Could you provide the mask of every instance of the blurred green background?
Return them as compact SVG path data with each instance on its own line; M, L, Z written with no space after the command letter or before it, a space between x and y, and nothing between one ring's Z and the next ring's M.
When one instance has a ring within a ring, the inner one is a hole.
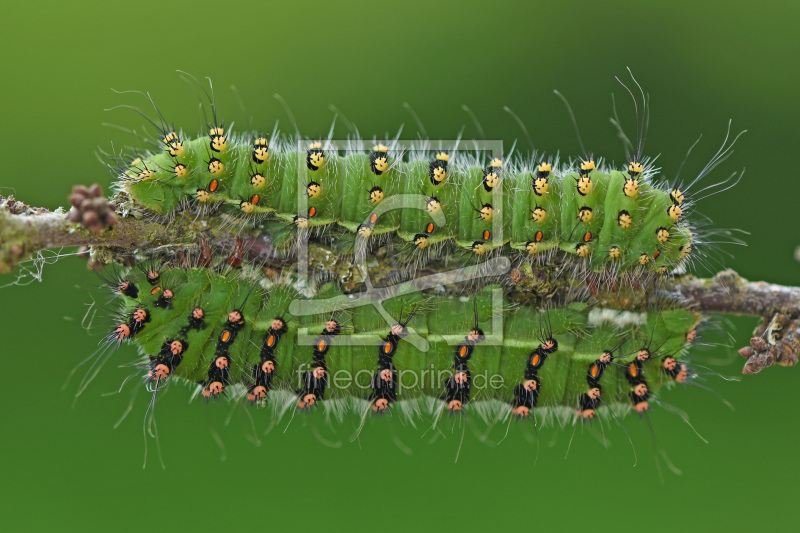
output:
M72 183L112 183L96 153L133 142L131 137L102 123L140 129L144 121L129 110L103 111L118 104L146 105L138 95L115 95L110 88L148 90L169 119L192 131L200 127L196 95L175 73L176 68L214 79L221 116L242 128L248 123L229 85L235 85L255 126L270 129L276 119L289 123L272 93L280 93L289 103L304 135L326 134L335 104L367 136L395 131L404 122L408 138L417 134L402 102L412 103L432 138L452 138L464 124L466 137L477 135L461 105L470 105L490 138L514 139L522 135L502 107L507 104L526 122L539 149L577 156L577 142L563 107L551 90L564 92L574 108L588 148L620 163L624 155L608 120L613 90L630 126L630 104L613 76L626 77L629 66L653 99L648 150L671 175L698 134L705 134L685 172L697 172L721 142L728 119L747 133L714 178L747 166L743 181L735 189L704 201L699 209L719 226L746 229L748 248L726 247L736 255L724 262L748 278L799 284L800 266L792 257L800 241L796 212L800 199L797 178L800 71L799 3L782 0L689 1L433 2L195 2L18 2L3 7L3 79L0 88L3 158L0 191L51 209L64 204ZM144 394L140 394L129 418L116 430L111 428L128 404L130 387L110 397L127 374L110 363L73 407L74 382L65 392L59 389L70 369L93 350L98 337L87 336L80 322L99 282L82 260L71 257L45 267L43 283L0 289L3 372L0 509L4 531L244 530L260 527L334 530L533 527L537 528L610 530L638 524L647 531L712 528L729 531L778 528L797 521L795 486L800 465L796 369L772 368L738 383L712 379L709 384L737 408L733 413L709 392L695 388L673 391L666 399L687 412L710 444L703 444L680 418L659 408L651 416L659 441L684 474L658 476L649 429L635 416L624 421L640 458L634 469L629 444L617 426L607 425L608 451L589 430L577 431L568 459L564 459L571 430L542 430L540 454L516 427L501 446L485 446L468 429L457 464L458 432L429 445L415 430L381 422L368 424L358 443L297 418L285 433L277 427L257 446L248 440L249 423L240 408L225 427L229 405L186 405L187 392L179 386L158 400L158 421L167 470L160 469L151 441L149 467L142 471ZM743 361L730 347L696 355L723 373L738 375ZM743 346L756 322L735 318L733 346ZM314 432L345 440L339 449L324 446ZM225 443L228 458L222 461L211 427ZM129 359L134 348L126 347L114 361ZM414 452L407 456L394 440L399 439Z

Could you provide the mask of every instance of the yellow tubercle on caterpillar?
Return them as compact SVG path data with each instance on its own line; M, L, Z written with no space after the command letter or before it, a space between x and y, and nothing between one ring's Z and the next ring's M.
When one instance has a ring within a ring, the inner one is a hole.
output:
M221 127L215 127L210 129L209 134L210 141L209 145L211 149L215 152L225 152L227 148L227 140L224 134L224 129Z
M635 161L631 161L628 166L628 173L632 179L642 173L643 168L641 163Z
M370 167L372 172L377 176L382 175L389 167L387 152L388 152L388 147L382 144L378 144L373 147L373 151L370 155Z
M589 245L585 243L579 243L575 248L577 256L582 258L590 256L591 249Z
M494 158L490 161L489 166L497 168L502 168L503 164L501 159L497 158Z
M542 196L548 193L550 188L548 177L541 175L534 179L533 186L534 191L537 196Z
M208 163L208 171L213 175L217 175L221 174L224 170L224 164L220 160L216 158L212 158Z
M547 216L547 211L541 207L537 207L531 211L531 217L535 222L540 223L545 220Z
M579 209L578 218L580 222L587 223L591 221L593 217L593 212L591 208L587 206L585 206Z
M380 172L384 172L388 167L388 163L386 158L376 158L375 163L374 165L376 170Z
M145 169L140 172L139 171L138 177L140 181L143 181L151 179L155 176L155 172L149 169Z
M167 153L172 157L178 158L182 158L187 154L184 147L178 136L175 132L170 132L164 137L163 141L165 145Z
M263 188L266 184L266 178L261 173L255 173L251 175L250 180L251 184L254 188L259 189Z
M549 163L540 163L537 167L537 177L545 178L548 177L552 170L552 165Z
M621 251L620 247L616 246L612 246L609 250L609 257L613 259L619 259L621 255Z
M587 175L583 175L576 179L576 187L578 192L581 196L585 196L591 193L593 189L593 183L587 172Z
M326 160L324 151L322 149L322 142L313 142L309 144L309 148L307 151L306 161L308 169L312 171L318 171L325 164Z
M657 240L661 243L665 243L669 238L670 237L670 233L666 228L662 227L661 227L656 230L656 232Z
M371 236L373 232L373 229L368 225L362 224L358 226L357 230L357 234L363 238L367 238Z
M595 170L596 166L595 162L592 160L581 161L580 170L582 175L585 175L589 173L593 170Z
M618 219L618 223L621 228L625 229L629 229L632 224L632 217L627 211L623 210L619 212Z
M628 180L627 178L623 187L623 192L626 197L635 197L639 192L639 183L638 179L629 178Z
M383 190L378 186L374 186L369 192L369 199L372 204L377 204L381 202L385 197Z
M638 263L641 265L645 265L649 263L651 259L649 255L643 253L639 256Z
M498 170L501 167L489 164L491 165L484 171L483 185L485 189L490 193L500 182L500 174ZM492 163L499 162L499 160L493 160ZM500 166L503 164L500 161Z
M477 255L481 255L485 254L486 250L484 243L480 241L475 241L472 245L472 249L475 254Z
M667 212L670 219L675 222L681 217L682 213L682 209L676 205L672 205L667 208Z
M681 245L679 249L679 254L682 260L683 259L684 259L690 255L692 248L690 244L685 244L687 245Z
M306 190L308 198L314 199L319 197L322 193L322 186L318 183L312 180L307 186Z
M431 183L434 185L440 185L447 179L447 167L449 159L449 155L443 152L435 155L435 159L431 162L429 171Z
M414 237L414 245L419 249L425 249L428 245L428 239L427 235L419 234Z
M676 207L682 204L684 200L684 196L682 192L678 189L676 189L671 192L670 193L670 199Z
M483 205L479 211L479 218L483 221L487 222L492 220L494 210L492 206L488 203Z
M210 194L206 189L198 188L195 193L195 197L199 202L203 203L207 203L210 199L211 195Z
M260 200L259 195L255 194L248 200L240 202L240 210L246 214L250 214L253 213Z
M268 161L270 155L268 151L269 144L267 138L261 137L254 140L253 146L252 157L253 161L257 164L262 164Z
M173 172L177 178L183 179L184 178L188 175L188 170L186 166L182 164L178 163L173 169Z
M539 246L537 242L530 241L526 243L526 250L528 254L533 255L537 253L539 249Z
M295 216L293 220L295 226L301 229L304 229L309 227L308 218L304 216Z
M440 201L435 197L431 197L428 201L426 205L426 209L429 214L435 215L441 212L442 207Z

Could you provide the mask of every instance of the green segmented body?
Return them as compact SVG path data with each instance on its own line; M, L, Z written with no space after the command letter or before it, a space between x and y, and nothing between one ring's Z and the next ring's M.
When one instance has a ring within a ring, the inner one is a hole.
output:
M348 150L344 156L327 147L312 150L325 158L318 168L308 163L312 152L284 146L271 147L263 162L255 156L252 141L227 140L222 151L213 151L208 136L187 141L173 140L164 152L148 155L122 172L121 188L143 209L165 215L184 207L189 200L245 216L271 216L286 222L311 227L337 225L352 233L368 227L366 236L389 233L420 246L445 242L482 254L497 248L526 254L559 251L571 257L579 256L587 269L599 272L613 269L617 272L635 269L664 273L679 265L691 250L692 232L680 218L679 202L639 173L591 169L587 171L541 172L518 161L505 162L501 168L483 164L474 158L454 154L440 183L433 179L433 165L442 165L433 152L422 150L406 154L401 151ZM379 173L371 163L376 155L386 157L386 169ZM486 188L486 174L494 171L499 179L495 187ZM546 181L547 190L540 194L532 184L537 177ZM425 209L434 197L441 208L441 215ZM581 192L578 179L590 180L590 190ZM626 196L624 187L635 182L637 191ZM619 223L622 212L631 218L627 227ZM540 220L532 216L538 207L546 213ZM381 200L369 193L377 187L381 189ZM581 220L579 216L591 209L591 220Z
M475 316L487 339L476 345L468 366L474 382L471 402L493 400L512 401L514 387L523 382L528 358L537 348L546 328L558 342L558 350L549 356L538 375L541 380L539 406L576 408L578 397L586 391L586 369L606 350L627 340L618 360L621 364L632 360L636 351L646 346L661 354L679 354L685 349L687 334L697 326L700 315L680 308L636 315L638 323L629 325L610 316L598 318L586 303L574 303L545 311L524 307L505 312L500 326L494 331L497 300L489 286L470 299L416 294L384 300L382 304L391 316L404 320L415 309L407 327L430 344L427 352L415 348L412 342L401 341L393 360L401 377L398 400L424 397L443 398L444 380L453 373L455 348L475 324ZM326 399L347 397L370 398L369 380L378 368L378 352L391 327L370 305L343 312L311 314L294 318L289 313L295 300L305 301L290 284L275 283L264 290L249 276L223 275L207 268L165 269L156 283L149 283L144 272L134 269L120 277L138 288L138 296L120 294L123 317L132 316L137 309L146 309L149 319L131 337L144 356L156 356L168 341L180 338L185 347L181 362L173 368L170 377L197 383L208 379L209 366L219 354L219 340L228 327L226 320L230 311L239 310L245 321L229 348L230 385L251 383L253 365L258 364L274 318L286 319L288 327L274 350L277 378L271 387L296 392L300 389L301 374L313 365L314 344L310 342L333 316L342 324L341 333L333 339L325 357L329 375ZM631 389L622 367L609 367L600 381L605 402L625 402ZM660 370L659 362L651 359L642 366L652 394L669 379ZM319 301L342 295L333 283L325 285L312 300ZM202 326L189 327L189 318L196 307L205 310ZM173 295L165 305L162 296L168 289ZM307 331L306 343L300 342L300 332ZM478 386L478 375L487 382Z

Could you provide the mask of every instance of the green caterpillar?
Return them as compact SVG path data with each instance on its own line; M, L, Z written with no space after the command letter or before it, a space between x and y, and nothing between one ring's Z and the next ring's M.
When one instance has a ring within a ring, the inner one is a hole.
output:
M482 166L475 158L462 165L454 164L447 153L440 152L431 157L425 150L407 155L411 160L403 161L404 154L379 143L370 153L354 150L343 156L314 142L305 152L291 149L288 145L270 150L265 136L251 141L229 141L220 127L214 127L207 138L183 140L173 132L164 137L165 152L150 155L125 170L121 186L141 207L162 215L181 208L187 200L247 216L270 215L303 228L336 224L364 238L392 232L419 248L450 241L479 255L505 245L529 255L556 250L584 259L591 270L628 269L645 264L650 272L664 273L676 267L691 252L692 232L681 220L683 195L678 189L665 193L644 178L641 163L631 162L627 171L599 171L592 160L582 162L578 171L552 172L552 163L540 163L531 171L521 160L504 164L497 158ZM377 207L400 195L410 196L383 213Z
M338 226L364 240L380 235L394 235L420 249L447 242L480 256L494 250L509 249L523 256L546 258L557 252L576 259L590 271L618 273L632 271L665 274L679 266L692 252L693 232L683 215L688 204L680 188L662 189L656 182L639 145L624 171L600 168L592 157L584 156L576 168L561 166L551 160L489 157L466 154L455 149L432 151L427 141L404 146L398 141L376 144L370 152L359 139L341 145L332 141L311 143L301 150L299 141L273 133L271 139L259 134L232 135L216 122L216 110L208 136L192 139L160 125L159 152L146 154L119 168L119 186L139 209L165 216L192 206L205 213L215 209L256 222L268 216L302 229ZM730 153L727 138L720 150L687 190Z
M107 349L132 340L143 356L139 363L146 380L158 387L175 379L192 382L206 398L241 397L257 403L288 400L297 408L311 408L325 402L349 398L367 401L374 411L382 412L405 400L421 402L435 410L460 411L475 402L502 408L500 412L525 417L536 407L573 409L587 418L593 417L601 399L608 404L628 404L640 411L647 408L648 399L667 383L686 380L691 371L679 360L700 321L700 315L679 308L628 316L627 324L619 315L577 302L545 310L520 307L510 312L509 303L487 286L470 299L414 293L385 299L380 305L398 321L390 324L370 306L340 308L335 302L348 301L335 283L323 283L310 299L299 293L294 279L265 280L261 272L246 265L238 275L208 264L186 269L152 266L121 271L109 282L121 302L116 321L105 341ZM112 350L102 350L80 388L81 393ZM429 349L420 352L407 338L423 338ZM334 307L318 307L327 301Z

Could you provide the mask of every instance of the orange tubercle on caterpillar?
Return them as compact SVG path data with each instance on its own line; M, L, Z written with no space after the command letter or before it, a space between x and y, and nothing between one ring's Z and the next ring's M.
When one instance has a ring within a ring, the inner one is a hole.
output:
M268 392L266 387L260 385L253 388L251 392L246 395L247 400L254 402L265 398Z
M389 407L389 403L387 399L383 398L377 398L374 402L371 409L375 412L381 412L387 410Z

